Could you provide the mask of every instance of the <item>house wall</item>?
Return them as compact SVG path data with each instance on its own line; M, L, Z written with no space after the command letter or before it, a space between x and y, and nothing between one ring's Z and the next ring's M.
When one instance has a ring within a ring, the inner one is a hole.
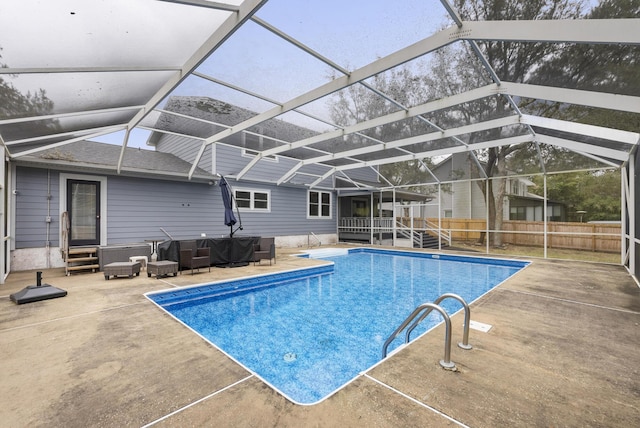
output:
M219 186L205 183L184 182L117 176L107 176L106 218L106 241L101 245L110 245L141 242L153 238L164 239L163 228L176 239L198 238L203 232L210 236L229 236L229 227L224 225L224 211ZM15 230L13 234L12 269L17 270L57 267L63 267L60 251L61 221L60 172L43 169L18 166L16 170ZM337 202L334 197L332 204L332 219L307 219L307 188L272 186L245 182L237 183L231 180L231 187L239 186L246 188L270 190L271 212L240 212L244 230L235 232L240 235L274 236L278 246L301 246L307 244L307 237L310 232L322 237L322 243L336 241L336 212ZM47 216L51 217L51 224L45 221Z
M58 213L59 199L59 172L43 169L18 167L15 183L16 194L14 196L16 214L15 219L15 227L12 233L14 237L12 241L12 248L24 248L45 247L48 239L51 246L59 246L59 217ZM51 216L51 223L46 222L47 216ZM47 198L50 193L51 199ZM50 235L46 234L49 229Z

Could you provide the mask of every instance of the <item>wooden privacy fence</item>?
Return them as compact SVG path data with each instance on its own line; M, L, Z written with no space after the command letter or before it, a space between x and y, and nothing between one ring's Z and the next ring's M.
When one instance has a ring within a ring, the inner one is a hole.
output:
M588 223L566 222L547 222L547 248L583 250L603 252L620 252L621 238L621 225L617 223ZM544 222L520 221L509 220L503 222L502 232L503 236L502 242L506 244L543 247L544 243ZM486 230L486 220L480 219L441 218L441 227L451 231L453 240L468 241L477 241ZM424 220L413 218L414 228L420 228L420 224L425 224ZM438 218L428 218L427 220L433 224L438 224ZM400 221L406 224L411 219L404 218Z

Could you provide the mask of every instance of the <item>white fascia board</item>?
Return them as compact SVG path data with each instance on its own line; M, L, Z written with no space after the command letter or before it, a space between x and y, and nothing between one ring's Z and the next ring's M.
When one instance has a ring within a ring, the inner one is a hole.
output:
M505 21L464 21L458 31L458 38L468 40L490 40L528 42L543 42L605 44L628 44L635 45L640 44L640 19L568 19L566 20L527 20Z
M622 161L628 160L629 156L628 152L611 149L598 146L565 139L537 134L535 140L541 143L562 147L577 152L588 153L594 155Z
M500 86L500 92L513 96L544 100L563 103L581 105L599 108L636 113L640 113L640 97L582 90L553 87L507 82L503 82Z
M529 115L523 115L521 121L523 124L561 131L614 141L632 145L636 145L640 136L638 133L609 128L566 121Z

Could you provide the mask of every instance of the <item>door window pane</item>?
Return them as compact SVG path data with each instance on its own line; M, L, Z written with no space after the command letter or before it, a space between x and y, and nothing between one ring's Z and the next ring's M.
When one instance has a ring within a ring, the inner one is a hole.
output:
M71 190L72 190L71 199L71 211L70 215L71 223L71 240L91 240L96 238L98 212L96 212L97 205L96 200L96 185L92 183L72 183Z

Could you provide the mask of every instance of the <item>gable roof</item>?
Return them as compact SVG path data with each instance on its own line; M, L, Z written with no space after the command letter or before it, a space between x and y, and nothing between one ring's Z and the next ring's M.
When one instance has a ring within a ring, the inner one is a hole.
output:
M133 148L126 148L120 171L118 170L121 148L111 144L88 141L79 141L62 146L41 151L18 158L18 164L50 168L69 169L76 171L99 172L110 174L119 174L127 176L141 176L184 181L188 180L186 176L191 167L189 163L171 154ZM212 182L216 177L206 171L198 168L192 179L199 182Z

